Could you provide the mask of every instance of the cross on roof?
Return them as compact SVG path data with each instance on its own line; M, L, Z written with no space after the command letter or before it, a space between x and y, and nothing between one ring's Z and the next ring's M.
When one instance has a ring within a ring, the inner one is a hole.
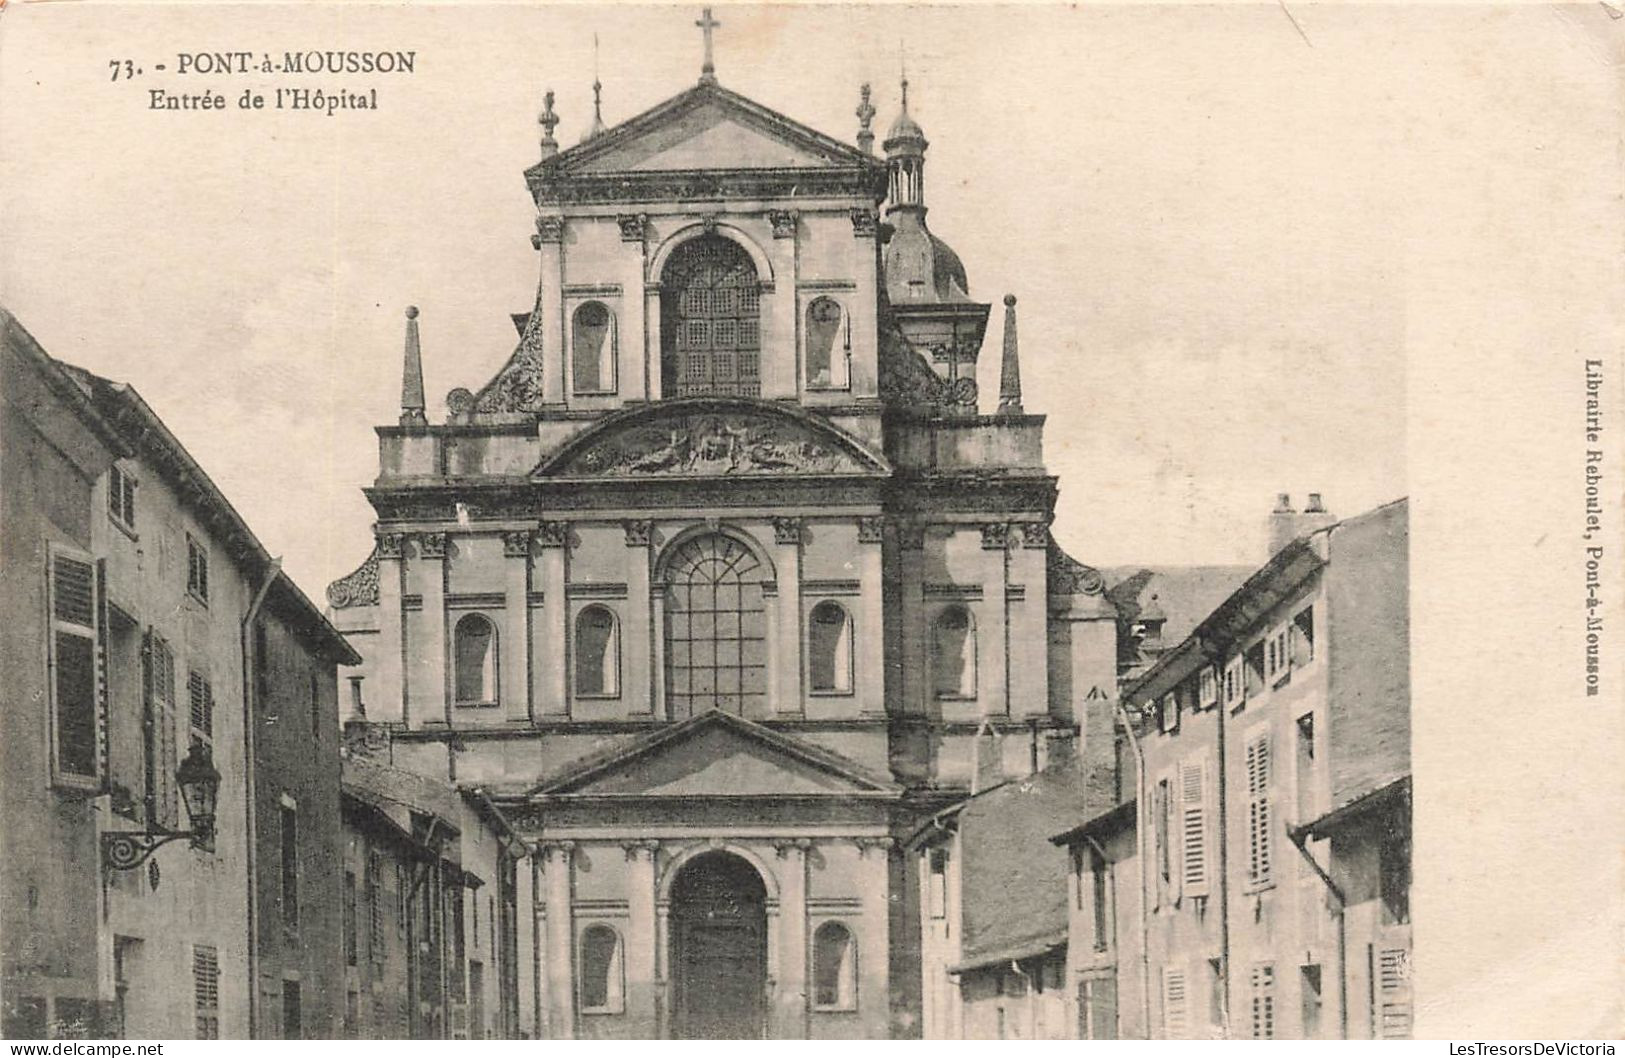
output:
M701 81L715 81L715 71L713 55L713 30L721 25L720 21L715 20L712 16L712 10L709 6L702 10L702 18L696 21L695 25L702 29L704 44L704 57Z

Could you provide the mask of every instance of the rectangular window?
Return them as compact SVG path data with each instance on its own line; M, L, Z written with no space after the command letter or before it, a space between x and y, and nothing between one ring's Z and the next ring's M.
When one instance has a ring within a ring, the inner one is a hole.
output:
M280 850L281 862L281 897L283 924L289 932L297 931L299 924L299 880L297 808L285 803L280 808L281 840Z
M1272 685L1290 672L1291 664L1289 636L1288 628L1282 627L1268 633L1265 644L1265 677Z
M1300 967L1300 987L1302 1038L1312 1040L1321 1038L1321 1016L1323 1004L1322 989L1322 973L1320 964L1307 964Z
M201 602L207 604L209 597L209 582L208 553L206 545L189 533L186 536L188 560L187 592Z
M351 704L353 714L357 717L362 717L366 714L363 699L363 676L350 676L349 680Z
M1185 1039L1188 1035L1187 995L1187 984L1185 970L1181 967L1164 967L1162 973L1162 994L1163 1038L1175 1040Z
M146 746L148 819L163 827L172 828L178 826L178 806L176 772L179 762L177 742L176 668L174 656L167 642L155 632L149 631L144 652Z
M1091 888L1093 943L1094 951L1101 952L1108 950L1111 933L1110 911L1108 904L1108 889L1109 877L1107 863L1097 851L1091 850Z
M115 464L110 468L108 478L108 500L109 514L115 522L124 528L133 532L136 526L135 503L136 482L130 474Z
M196 1039L219 1040L219 988L220 968L217 948L213 946L193 945L193 958L195 1029Z
M1080 1037L1085 1039L1104 1040L1117 1038L1117 1013L1116 980L1111 976L1087 977L1079 982L1079 999Z
M1409 888L1411 877L1411 842L1408 834L1395 832L1390 829L1381 836L1378 843L1379 884L1385 924L1395 925L1409 923Z
M359 996L356 989L352 988L347 990L345 1003L344 1024L344 1038L353 1039L359 1038Z
M1273 815L1270 796L1271 774L1270 739L1267 730L1249 737L1245 746L1245 765L1247 781L1248 829L1249 846L1248 883L1250 888L1262 888L1270 884L1272 879L1273 832Z
M300 982L284 979L282 1001L282 1027L284 1039L302 1039L302 1011Z
M1249 696L1261 693L1267 685L1265 673L1265 656L1266 644L1261 641L1248 649L1243 656L1243 671L1245 682L1244 692Z
M1292 665L1301 666L1313 660L1315 653L1315 625L1312 605L1300 611L1293 619L1292 634Z
M1405 1039L1410 1037L1412 1029L1412 997L1410 952L1405 948L1377 948L1369 945L1368 952L1371 987L1372 1037L1376 1039Z
M1225 1023L1223 967L1222 961L1217 958L1206 959L1207 969L1208 997L1208 1021L1213 1036L1217 1039Z
M1170 781L1166 778L1158 781L1153 792L1155 859L1160 883L1158 892L1166 895L1171 885L1171 850L1170 846L1171 812Z
M1313 713L1307 713L1296 719L1296 759L1295 776L1297 787L1297 814L1299 822L1307 822L1315 817L1316 798L1315 765L1316 756L1314 718Z
M93 789L100 785L99 630L100 625L96 565L89 555L54 547L50 548L49 603L50 650L49 655L53 779L61 785Z
M1250 988L1250 1019L1251 1039L1275 1039L1275 988L1273 963L1260 963L1253 966L1249 980Z
M1238 707L1245 702L1247 688L1243 670L1243 659L1238 655L1226 664L1224 672L1224 702L1227 707Z
M1183 895L1189 897L1206 896L1209 892L1207 849L1207 820L1209 816L1205 761L1199 757L1182 763L1180 768L1181 874L1181 888Z
M1215 705L1218 700L1218 679L1216 671L1212 666L1204 666L1200 671L1198 679L1198 695L1197 700L1198 708L1206 708Z
M932 849L929 853L929 886L928 895L930 916L934 919L941 919L946 917L946 900L948 853L946 849Z
M342 925L346 965L356 966L358 961L357 885L355 873L347 869L344 873L342 900Z
M1164 733L1169 733L1177 731L1180 718L1179 697L1171 692L1162 696L1158 703L1159 730Z

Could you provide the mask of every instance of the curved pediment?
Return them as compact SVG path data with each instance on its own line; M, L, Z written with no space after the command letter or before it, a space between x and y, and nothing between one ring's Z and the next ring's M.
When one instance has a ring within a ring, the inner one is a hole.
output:
M532 476L553 478L700 477L879 475L890 471L884 459L835 427L802 411L767 402L733 398L683 398L614 413L597 423L542 461Z

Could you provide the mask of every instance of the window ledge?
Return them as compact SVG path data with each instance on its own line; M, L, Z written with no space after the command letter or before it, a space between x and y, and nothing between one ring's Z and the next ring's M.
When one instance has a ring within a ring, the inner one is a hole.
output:
M582 701L612 701L619 700L621 696L618 691L613 693L576 693L575 698Z
M624 1013L624 1006L606 1006L604 1007L583 1007L580 1012L584 1016L594 1015L592 1016L619 1015Z
M936 701L959 702L969 703L978 701L977 696L973 695L945 694L939 693L933 696Z
M479 701L458 701L454 702L454 707L462 709L486 709L499 707L500 702L496 700L481 700Z
M855 1013L859 1010L856 1002L848 1004L835 1004L831 1005L813 1004L811 1010L816 1013Z
M138 532L130 525L126 523L120 518L109 511L108 516L109 522L133 542L139 542L140 538Z
M207 597L198 593L189 587L186 593L188 598L205 608L208 608L209 602Z
M851 689L838 690L834 689L823 689L813 688L808 691L809 697L832 698L849 698L855 696L855 691Z

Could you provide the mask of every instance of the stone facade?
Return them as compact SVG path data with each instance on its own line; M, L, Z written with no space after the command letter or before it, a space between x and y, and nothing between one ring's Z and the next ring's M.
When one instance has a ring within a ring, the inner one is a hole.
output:
M409 312L401 423L380 428L380 476L366 492L379 517L371 555L328 593L336 621L362 654L345 707L393 727L395 762L431 776L486 788L535 847L537 958L522 986L524 1030L558 1038L728 1035L833 1038L919 1035L921 1019L916 867L891 844L976 784L1030 769L1030 748L1070 750L1081 696L1116 679L1115 614L1098 573L1067 558L1049 536L1057 483L1043 468L1041 424L1014 399L980 413L973 372L991 306L972 300L963 265L924 225L923 136L904 113L881 161L705 80L664 104L559 153L545 111L542 161L525 174L536 205L537 299L516 321L515 354L486 386L453 390L443 425L423 420L417 311ZM709 931L693 916L731 890L739 921ZM883 249L905 227L906 254ZM1018 356L1009 326L1005 363Z

